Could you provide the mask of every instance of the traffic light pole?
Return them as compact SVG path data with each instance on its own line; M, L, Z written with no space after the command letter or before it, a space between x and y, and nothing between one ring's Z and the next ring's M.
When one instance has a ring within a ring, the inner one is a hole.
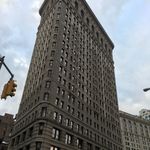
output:
M4 65L6 69L9 73L11 76L10 80L12 80L14 76L11 72L10 70L5 63L4 60L5 57L3 56L4 57L0 58L0 70L3 64Z
M0 58L0 70L2 66L2 62L4 58Z
M0 57L0 70L3 64L4 66L11 76L10 80L5 84L1 95L1 99L5 99L8 97L6 96L11 96L11 97L15 96L15 93L13 93L17 91L16 90L17 85L14 80L13 81L14 76L11 72L10 70L5 63L4 60L5 57L3 56L4 57Z

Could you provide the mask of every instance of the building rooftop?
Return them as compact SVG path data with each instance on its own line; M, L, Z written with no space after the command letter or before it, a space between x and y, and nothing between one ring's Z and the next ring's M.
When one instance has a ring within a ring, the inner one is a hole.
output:
M141 117L141 116L130 114L126 112L120 110L119 112L120 116L121 117L125 117L129 119L137 121L142 123L146 123L146 124L150 125L150 121L147 120Z
M114 47L114 45L112 41L108 35L99 21L95 15L90 7L86 1L87 0L82 0L82 1L85 5L87 9L90 13L94 19L97 25L99 26L103 33L105 35L112 46L112 50ZM40 8L39 12L40 16L45 5L49 0L44 0L44 1Z

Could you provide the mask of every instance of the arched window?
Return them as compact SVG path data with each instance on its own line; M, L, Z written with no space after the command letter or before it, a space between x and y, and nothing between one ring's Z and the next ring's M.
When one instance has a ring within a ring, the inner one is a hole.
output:
M48 101L49 97L49 93L44 93L44 100L47 101Z
M99 39L99 34L100 33L96 32L97 39Z
M43 134L44 126L45 125L42 121L40 124L39 122L39 128L38 135L42 135Z
M101 43L103 46L103 39L101 37Z
M88 18L86 19L87 25L89 25L89 19Z
M103 48L103 39L101 37L101 44Z
M84 18L84 12L85 11L81 10L81 17Z
M46 81L46 85L45 86L46 88L50 88L51 82L50 81Z
M75 9L78 10L78 4L79 3L75 2Z
M94 32L94 26L92 24L92 32Z
M105 44L105 48L107 51L107 44Z
M41 113L41 117L46 117L47 111L47 107L42 107Z

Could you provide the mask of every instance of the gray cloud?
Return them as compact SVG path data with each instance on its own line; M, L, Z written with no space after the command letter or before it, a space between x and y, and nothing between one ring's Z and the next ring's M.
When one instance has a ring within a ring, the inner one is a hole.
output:
M1 101L0 106L0 114L3 114L5 112L13 113L13 114L17 113L17 112L21 98L24 85L28 69L34 44L37 28L38 23L40 18L38 14L38 7L37 9L35 8L40 6L40 1L38 1L39 5L36 4L36 0L28 1L13 0L9 1L3 0L5 1L1 1L0 6L0 16L1 20L0 29L0 54L6 56L5 58L5 62L9 67L13 74L14 72L15 78L13 79L17 80L18 87L17 88L16 96L13 98L8 98L7 101ZM3 66L0 72L0 91L2 91L3 85L9 80L10 76ZM36 11L36 17L35 14L35 9Z
M125 7L127 3L128 5L129 0L119 0L115 1L109 0L104 0L106 1L101 0L97 1L98 0L87 0L87 1L94 12L99 20L100 20L101 24L104 25L106 31L108 30L108 31L110 35L112 31L115 30L115 26L117 22L117 21L121 15L124 10L124 6ZM111 28L110 31L109 28L110 28Z

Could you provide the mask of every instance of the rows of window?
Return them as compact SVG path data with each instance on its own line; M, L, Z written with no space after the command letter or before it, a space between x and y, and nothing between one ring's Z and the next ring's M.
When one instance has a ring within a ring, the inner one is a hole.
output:
M84 147L83 140L79 138L75 138L75 137L69 133L65 133L65 136L64 143L70 145L74 145L75 143L76 147L79 147L77 148L82 149ZM52 130L52 138L56 140L64 140L62 139L61 138L62 131L60 129L54 128ZM90 143L87 143L87 146L90 144L90 148L92 148L92 144ZM100 150L100 148L98 149L94 149L96 150ZM92 149L86 148L90 150ZM96 148L98 148L97 146ZM75 142L74 140L75 139Z
M68 62L64 59L64 57L61 57L60 61L61 63L65 63L63 61L66 61L66 63L65 64L68 64ZM109 117L108 119L110 118L110 115L107 115L107 113L106 113L106 118L107 116ZM66 80L63 81L62 83L65 83L66 86ZM62 67L61 67L60 71L62 71L63 70ZM61 80L61 77L59 77L59 82ZM119 130L116 131L119 133L120 136L120 132L118 132ZM109 107L107 107L108 108L108 112L109 112ZM64 49L62 50L64 54ZM66 70L65 70L65 74L66 74ZM116 136L114 136L116 140ZM64 38L66 35L64 35ZM112 104L110 105L112 107ZM109 132L109 135L110 135L110 132ZM64 41L65 44L65 41ZM75 67L74 70L75 70ZM120 141L120 138L119 141ZM118 116L117 116L119 118ZM67 55L68 56L68 55ZM66 67L66 66L65 66ZM74 89L74 88L73 88ZM64 93L64 92L63 93ZM80 93L80 92L79 93ZM79 94L78 95L79 95ZM117 109L116 109L117 110ZM110 124L110 123L109 123ZM109 125L110 126L110 125Z
M35 121L36 118L41 117L46 117L47 113L47 107L43 107L39 110L41 111L37 111L37 110L33 112L32 113L32 114L25 117L23 117L25 118L15 124L15 128L14 126L15 132L16 132L23 128L30 123L34 121Z
M97 134L92 132L92 129L90 132L90 129L87 129L79 124L76 124L78 123L71 120L73 119L70 119L70 118L63 115L55 111L53 114L53 119L59 123L80 134L84 136L86 136L91 139L94 139L95 142L100 142L100 138L98 134L97 136ZM115 140L119 141L121 144L121 140L120 137L118 138L113 134L107 130L103 127L101 127L100 130L102 133L106 135L106 134L111 137ZM97 126L95 122L94 124L94 128L98 130L99 130L99 126L97 123ZM108 132L105 132L106 131Z
M93 81L96 83L96 80ZM66 35L63 36L66 37ZM108 79L107 81L109 81ZM64 42L65 44L65 41ZM106 85L107 85L107 84L106 83ZM109 87L109 86L108 85L108 87ZM107 88L107 87L106 86L106 88ZM106 89L106 91L107 91L107 90ZM111 104L111 106L112 106L112 105Z
M80 82L78 84L79 89L81 87L81 83ZM82 84L82 90L84 91L84 85ZM79 66L79 70L82 71L80 70L80 66ZM83 79L83 82L84 82L84 79ZM79 91L79 94L80 94L80 91ZM79 74L80 76L82 75ZM63 52L64 52L64 49ZM63 60L63 59L60 59ZM75 68L74 69L75 70ZM80 59L81 60L81 59ZM83 77L84 78L84 77Z
M36 92L38 92L37 90L41 87L39 84L43 79L44 76L43 75L41 72L43 72L43 68L44 70L46 65L47 59L47 54L49 53L48 46L49 48L49 43L51 38L51 34L49 32L50 29L53 28L52 21L51 21L53 18L54 17L53 13L54 12L50 13L49 19L46 21L45 22L41 28L39 28L38 34L34 50L34 56L32 59L26 84L26 87L23 96L24 106L23 104L24 108L26 104L30 104L32 102L27 100L29 99L28 97L32 95L33 91L34 93L36 88ZM24 110L20 109L21 110L21 114L24 114L27 110L31 109L31 107L29 108ZM51 70L48 71L48 76L51 76ZM52 64L52 61L50 59L49 66L53 65ZM47 82L47 89L50 85L49 82L48 84ZM53 51L51 54L52 57L53 53ZM21 116L20 113L19 116ZM44 48L44 52L43 50ZM35 78L36 76L36 80ZM38 85L38 89L37 87Z
M123 137L125 141L125 144L129 146L130 145L133 147L139 147L140 146L139 143L142 143L143 145L150 146L150 138L146 137L143 137L139 135L129 133L125 132L124 133Z
M148 125L145 125L141 123L136 122L126 119L122 119L122 127L124 131L129 132L135 134L142 135L140 136L150 137L150 129Z
M87 106L87 107L84 106L86 105L82 102L78 100L69 92L69 93L64 90L61 91L61 89L59 86L57 89L57 93L59 97L61 95L62 97L60 98L56 98L55 102L55 106L56 104L59 108L63 109L69 113L73 114L71 115L76 115L75 113L77 113L77 119L78 118L82 120L83 121L85 121L85 116L81 113L84 112L86 111L88 116L89 115L90 117L94 117L95 121L98 121L99 119L99 114L95 109L91 109L91 108ZM68 104L69 105L65 106L67 108L64 108L64 101L60 99L63 99L61 98L66 96L68 100ZM87 117L86 121L87 119L86 123L89 123L90 120L90 125L92 125L92 120ZM75 112L75 108L74 108L76 105L76 112Z
M123 144L127 147L125 148L129 150L134 149L136 150L145 149L145 150L150 148L150 143L149 130L149 126L146 124L142 124L140 118L138 118L140 119L136 121L134 120L130 120L123 117L122 119L121 117L121 126L123 139L124 143ZM138 119L137 117L136 119Z
M60 88L59 86L57 89L57 93L60 98L60 99L58 97L56 100L56 104L58 105L63 104L64 107L64 102L63 100L59 100L65 98L69 99L68 100L68 103L72 105L72 103L74 107L75 105L77 109L76 108L76 112L78 109L81 113L82 111L85 112L86 110L87 114L88 115L94 117L95 121L97 120L98 122L100 115L99 117L99 113L98 113L95 108L98 106L93 102L93 110L90 104L90 107L84 104L86 102L84 101L80 101L76 99L75 98L70 92L66 92L65 90ZM69 113L70 112L72 108L71 109L70 105L67 105L65 109L66 112L66 109ZM100 113L104 115L104 113L101 108L99 108L100 112ZM60 108L64 108L61 106L61 107L59 106ZM107 117L107 112L106 114L106 119ZM72 111L73 113L74 115L74 111ZM60 104L57 103L60 102ZM113 129L115 129L114 126ZM85 120L84 118L83 120ZM88 123L87 121L86 123Z
M24 98L23 96L24 102L22 103L26 104L22 106L26 107L25 106L27 103L28 98L26 96L31 94L31 88L29 88L32 84L34 88L35 89L40 91L41 85L36 89L36 87L33 82L35 82L34 81L38 83L41 82L42 81L44 77L43 74L41 74L39 73L43 71L43 67L45 69L47 59L48 49L49 44L50 40L49 29L52 28L52 25L50 20L52 20L54 15L55 14L51 13L50 14L49 20L46 20L44 25L42 27L38 33L38 37L36 43L34 53L34 58L33 56L32 61L29 73L26 87L24 93ZM50 88L51 82L52 81L47 81L45 87L46 89ZM52 69L47 71L47 76L50 77L52 76ZM23 111L18 115L24 114L28 110L31 109L31 107L28 109L29 108L20 111ZM52 67L53 65L53 59L50 59L49 62L49 67ZM55 54L55 52L53 49L51 52L51 58L53 58ZM54 34L53 38L55 39L57 38L57 34ZM36 80L32 78L35 77L36 72L38 72L38 75L36 75ZM48 98L48 94L47 96L46 94L44 98L46 99ZM28 101L28 104L32 102L30 101ZM40 59L39 61L37 58L37 56ZM37 82L37 77L39 81L40 82ZM44 53L43 50L43 49L45 49ZM55 45L56 44L52 45L55 46ZM39 70L42 69L42 71ZM48 24L50 23L51 25ZM56 29L56 26L55 27ZM57 28L58 30L58 27ZM41 59L42 58L44 59Z
M71 120L73 119L67 118L65 115L65 117L61 114L57 113L59 112L54 112L53 115L53 119L59 123L62 123L60 124L64 125L69 128L83 135L85 135L90 138L94 137L93 136L93 135L92 131L89 131L89 129L86 129L82 126L81 126L75 122L73 121ZM99 141L99 136L97 135L95 135L95 139L98 139Z
M62 62L64 58L62 56L61 61ZM65 83L66 86L66 80L65 80L62 82ZM61 77L59 77L59 82L61 79ZM63 52L64 54L64 49ZM60 70L62 70L61 68ZM111 104L110 106L112 106ZM109 114L108 116L110 116ZM68 56L68 55L67 54L67 56ZM78 93L78 95L79 95L79 94ZM107 117L107 114L106 115Z
M93 150L91 149L98 150L103 150L103 149L97 146L93 147L94 145L91 143L87 142L80 138L76 137L75 136L71 134L63 131L59 129L54 127L53 129L52 127L52 138L56 140L63 141L65 142L63 143L70 145L78 147L79 149L83 149L85 146L85 145L87 146L87 150ZM114 148L114 150L121 150L121 148L117 148L117 146L108 141L108 144L105 139L102 138L102 145L103 145L107 146L106 145L110 148ZM62 138L62 134L65 134L65 139ZM92 139L92 138L93 137L89 138Z
M78 2L77 1L75 1L74 6L75 6L75 11L79 12L80 17L79 18L82 20L82 22L86 23L87 27L88 27L88 30L90 28L90 29L93 35L95 36L96 39L99 40L99 42L104 45L105 49L107 49L107 44L104 44L104 42L103 42L103 38L100 38L100 35L101 33L99 33L99 31L96 31L97 26L95 28L94 25L91 25L90 22L93 22L93 21L90 21L90 19L88 17L84 17L87 16L87 14L86 15L84 15L85 14L83 9L79 9L79 7L78 7ZM66 14L67 16L71 16L72 15L72 11L71 8L68 9L68 8L66 9ZM78 17L74 18L74 21L76 21L77 20L77 25L79 25L79 23L80 21L78 21L76 18L78 18ZM83 26L78 26L81 27L81 31ZM80 18L80 17L82 17ZM82 19L81 18L82 18ZM71 19L70 19L71 20ZM98 28L99 28L99 27Z
M18 145L20 143L24 142L27 138L31 138L33 133L33 129L35 128L32 127L27 130L29 131L25 131L19 135L17 137L12 139L11 144L12 147Z
M74 92L76 92L75 88L76 86L73 85L67 80L61 76L58 77L58 82L72 92L76 93ZM78 97L85 102L87 102L88 103L83 93L81 94L80 90L79 92L78 90L77 95ZM82 91L85 91L86 89L86 87L82 84L81 84L80 80L78 83L77 81L77 87L78 89L82 88ZM73 74L72 76L70 72L69 74L69 78L72 82L77 79L75 77ZM94 110L96 108L98 111L98 106L94 101L93 104ZM91 105L92 104L91 100L89 104ZM60 70L62 70L62 67L60 67Z
M12 147L17 146L17 145L22 143L26 140L28 140L33 137L34 132L35 128L34 126L33 126L29 128L25 131L24 131L18 135L16 136L18 137L13 138L11 142L11 145ZM37 124L38 130L38 134L39 136L43 134L45 123L43 122L41 122ZM28 145L26 146L30 148L30 146ZM39 147L38 145L37 147ZM36 149L38 150L38 148Z

